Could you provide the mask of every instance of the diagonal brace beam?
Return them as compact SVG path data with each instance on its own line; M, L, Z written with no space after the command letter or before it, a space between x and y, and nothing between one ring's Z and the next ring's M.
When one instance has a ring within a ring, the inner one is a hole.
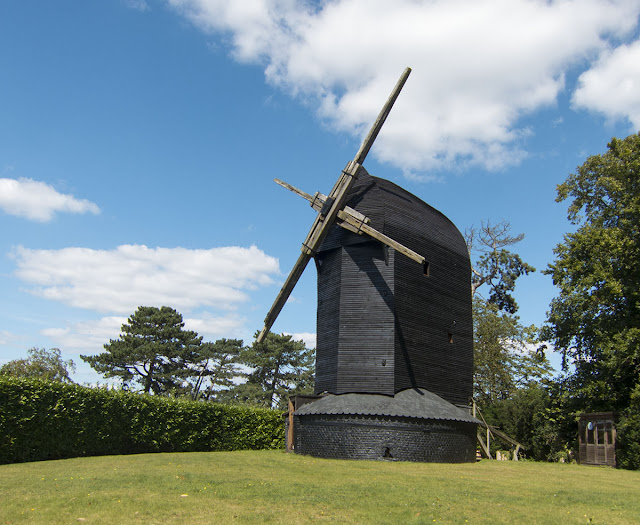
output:
M359 212L347 206L337 213L337 224L346 229L360 235L364 233L403 254L418 263L424 265L426 261L424 257L414 251L382 233L370 226L370 219ZM312 207L317 211L321 211L327 199L324 195L317 193L313 196L279 179L275 179L276 183L309 201Z

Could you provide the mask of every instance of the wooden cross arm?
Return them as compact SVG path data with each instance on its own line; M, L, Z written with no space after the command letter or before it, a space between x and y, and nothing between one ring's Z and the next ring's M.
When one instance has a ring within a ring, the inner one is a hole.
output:
M345 222L339 223L341 226L346 227L343 223L347 223L357 229L356 233L364 233L399 252L423 266L426 262L426 258L407 247L387 236L365 223L343 211L338 213L338 218Z
M327 196L318 192L313 196L275 177L274 182L300 196L309 202L312 208L319 212L322 210L327 200ZM362 222L370 225L370 219L363 214L348 206L344 206L343 211ZM340 225L358 234L359 232L349 227L349 224Z
M268 333L310 260L322 243L329 231L329 227L337 220L337 214L344 206L347 194L357 177L361 166L355 162L350 162L342 172L329 197L331 205L327 211L323 209L318 214L302 246L302 252L292 269L264 321L264 326L256 340L259 344Z
M342 210L338 211L336 223L342 227L357 234L364 233L401 253L420 264L424 265L426 261L424 257L407 247L387 236L370 226L370 219L359 212L347 206ZM313 196L279 179L275 179L276 183L309 201L311 205L315 210L320 211L323 207L326 201L327 197L321 193L317 193Z

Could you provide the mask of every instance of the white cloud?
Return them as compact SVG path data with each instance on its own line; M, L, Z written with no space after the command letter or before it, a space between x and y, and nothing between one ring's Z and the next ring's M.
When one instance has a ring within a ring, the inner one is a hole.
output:
M244 331L246 319L231 313L226 314L222 316L214 316L205 312L200 318L184 318L185 329L192 330L203 336L204 341L212 341L221 338L241 338Z
M146 11L150 10L150 6L146 0L124 0L125 5L129 8L135 10L143 12Z
M112 316L110 317L104 317L98 320L94 320L79 322L63 328L51 328L42 330L41 334L49 337L58 346L66 351L75 350L85 351L89 353L97 353L103 350L103 345L111 339L117 339L120 333L122 325L127 321L127 317L120 317Z
M0 330L0 345L6 345L18 339L18 336L15 335L8 331L4 330Z
M531 131L519 125L519 118L544 106L555 104L559 92L564 89L564 73L571 67L579 66L609 46L608 38L624 38L636 27L640 4L635 0L566 0L560 1L514 0L338 0L315 2L291 0L257 0L242 2L226 0L168 0L170 4L205 32L222 33L229 42L231 54L239 61L264 64L267 80L308 102L335 129L362 136L375 117L403 68L410 65L414 70L373 151L381 160L395 164L412 173L456 164L479 165L491 169L517 163L526 155L522 142Z
M635 130L640 130L640 39L628 45L622 45L617 48L605 51L595 65L579 77L579 86L574 93L572 100L575 107L601 112L611 119L628 119Z
M316 333L308 333L300 333L288 334L292 335L292 339L296 341L300 341L300 340L304 342L306 347L310 349L316 348Z
M15 179L5 178L0 178L0 208L8 214L41 222L49 222L57 212L78 213L90 213L97 214L101 211L96 204L84 199L77 199L71 195L59 193L51 186L45 183L26 178Z
M75 353L97 354L103 351L103 345L107 343L112 339L118 339L121 333L122 325L127 324L127 317L108 316L98 319L73 323L64 327L50 328L41 331L42 335L49 337L56 346ZM220 316L214 316L205 312L201 318L184 317L185 329L195 331L206 341L218 339L223 337L234 338L238 337L244 325L244 320L231 313Z
M182 312L201 307L211 307L224 310L233 309L248 299L247 291L271 284L273 275L279 274L279 261L255 247L224 247L205 250L192 250L181 248L151 248L141 245L122 245L113 250L96 250L84 248L67 248L56 250L33 250L18 246L13 253L17 265L16 276L30 286L29 291L36 295L72 306L111 314L130 315L141 305L154 306L170 306Z

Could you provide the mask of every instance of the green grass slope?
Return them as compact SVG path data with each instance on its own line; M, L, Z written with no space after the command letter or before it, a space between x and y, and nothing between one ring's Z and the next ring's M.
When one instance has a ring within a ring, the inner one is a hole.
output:
M323 460L275 451L243 451L239 452L184 453L82 458L0 466L0 525L19 523L47 524L66 523L200 524L255 523L425 524L429 523L626 524L640 524L640 472L636 472L561 464L483 461L475 464L432 464Z

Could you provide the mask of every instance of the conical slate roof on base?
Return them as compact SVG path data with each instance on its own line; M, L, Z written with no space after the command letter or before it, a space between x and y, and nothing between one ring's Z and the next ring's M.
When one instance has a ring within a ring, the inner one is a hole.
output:
M352 393L336 395L329 394L316 401L304 405L295 411L295 416L316 415L363 415L401 417L466 422L476 424L480 422L471 416L468 412L446 401L437 395L424 389L406 389L392 396L377 394Z

